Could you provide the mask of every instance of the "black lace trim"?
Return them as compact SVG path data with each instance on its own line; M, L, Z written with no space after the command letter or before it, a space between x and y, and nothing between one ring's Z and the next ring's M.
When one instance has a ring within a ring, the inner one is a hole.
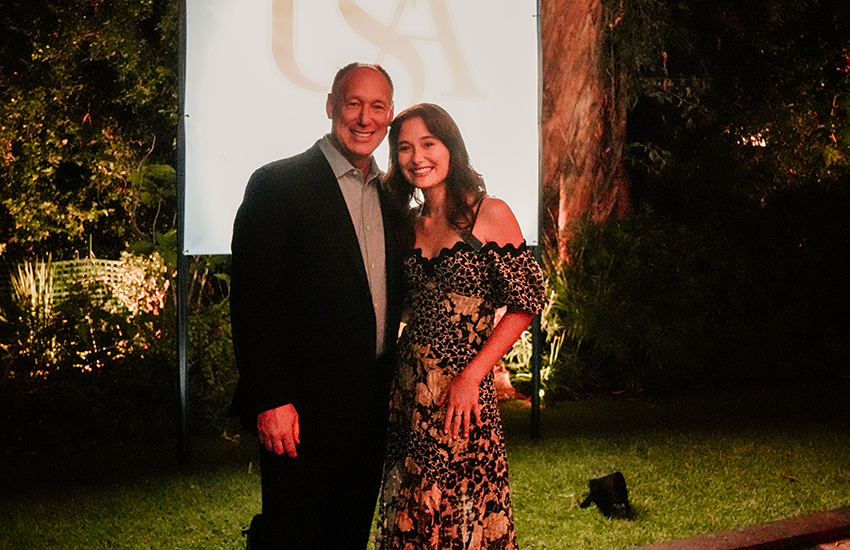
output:
M425 262L434 263L438 263L446 258L454 255L460 252L476 251L470 244L460 239L451 247L442 248L436 256L428 258L423 256L421 248L416 248L412 249L413 256L417 259ZM500 246L494 241L490 241L483 245L476 253L481 254L491 250L506 255L518 256L527 251L528 248L525 242L517 246L511 243Z

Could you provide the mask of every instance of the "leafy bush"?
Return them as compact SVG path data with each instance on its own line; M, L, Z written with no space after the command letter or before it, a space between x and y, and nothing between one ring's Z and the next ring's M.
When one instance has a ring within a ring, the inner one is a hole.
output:
M545 336L545 348L541 354L540 381L542 396L550 389L550 378L553 372L554 365L558 361L561 347L567 336L557 311L552 308L557 295L550 282L547 281L547 302L541 314L541 329ZM533 336L531 330L526 330L521 335L510 351L505 355L503 362L509 371L512 385L521 395L528 396L533 394L532 375Z
M142 434L170 433L177 424L177 375L173 270L156 251L143 256L124 253L120 262L111 262L108 274L93 261L87 266L64 270L74 276L57 284L61 276L49 261L25 262L12 282L17 294L0 315L0 349L3 371L0 420L5 446L62 440L136 437ZM219 427L226 422L224 414L236 379L230 335L227 264L219 258L211 257L194 262L192 269L190 328L190 407L193 425Z
M230 321L229 286L229 256L206 256L195 259L191 269L193 274L190 292L189 349L191 404L193 422L196 427L221 432L231 422L226 413L237 379Z
M20 441L51 441L57 438L100 438L157 424L163 415L155 412L165 397L172 396L162 369L173 362L172 345L162 345L163 332L160 325L168 285L166 268L158 255L147 258L125 257L111 278L92 260L79 260L83 271L71 269L70 273L85 273L62 281L51 261L24 262L12 280L15 296L5 313L0 336L3 347L2 423L7 444Z
M729 280L722 236L709 227L695 228L679 225L646 211L602 226L587 225L570 245L570 263L561 267L562 288L555 305L572 324L573 364L580 367L579 372L568 373L565 382L583 382L585 389L635 390L664 383L696 383L706 376L713 361L714 329L723 313L723 282Z
M4 382L22 368L31 376L39 376L49 371L60 351L52 325L54 320L53 303L53 293L54 281L52 264L49 259L43 262L29 263L17 266L17 273L11 277L11 285L16 299L6 307L6 312L0 311L0 321L5 329L0 334L0 342L3 350ZM13 367L13 357L18 366Z
M550 301L543 318L547 344L544 348L542 377L547 396L557 399L590 393L626 391L670 391L745 384L761 384L850 375L850 342L846 312L850 306L850 291L845 279L849 259L837 249L850 238L847 219L850 207L843 194L824 196L820 191L801 190L755 208L731 207L728 217L701 224L686 223L644 208L618 220L584 225L569 245L570 263L559 266L547 261L547 281ZM510 354L514 379L519 387L529 378L526 356L530 357L530 338L521 339Z

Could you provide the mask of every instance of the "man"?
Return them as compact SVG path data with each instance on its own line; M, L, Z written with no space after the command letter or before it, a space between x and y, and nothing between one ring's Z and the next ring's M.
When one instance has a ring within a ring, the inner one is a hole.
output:
M251 548L335 550L366 547L380 482L383 460L391 350L398 330L400 314L400 252L393 215L378 187L380 172L371 154L384 138L393 115L392 84L386 72L376 65L350 64L338 72L326 103L327 116L332 122L331 132L302 154L263 166L251 176L235 221L232 244L232 325L239 380L231 408L257 436L261 446L262 514L255 519L248 535Z

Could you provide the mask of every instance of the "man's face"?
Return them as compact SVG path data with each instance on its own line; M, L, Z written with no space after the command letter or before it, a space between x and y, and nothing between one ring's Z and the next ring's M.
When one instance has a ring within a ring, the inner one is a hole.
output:
M377 70L367 67L360 67L349 73L340 84L338 94L329 94L326 106L327 115L332 121L331 136L340 152L357 168L366 172L370 156L387 134L387 128L393 117L392 92L386 78Z

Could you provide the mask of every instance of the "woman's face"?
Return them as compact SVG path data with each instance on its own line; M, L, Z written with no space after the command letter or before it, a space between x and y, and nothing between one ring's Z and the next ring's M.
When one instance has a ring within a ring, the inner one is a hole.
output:
M416 187L423 190L443 184L449 169L450 153L444 144L429 132L422 118L417 117L406 120L399 131L397 150L398 164L406 180Z

